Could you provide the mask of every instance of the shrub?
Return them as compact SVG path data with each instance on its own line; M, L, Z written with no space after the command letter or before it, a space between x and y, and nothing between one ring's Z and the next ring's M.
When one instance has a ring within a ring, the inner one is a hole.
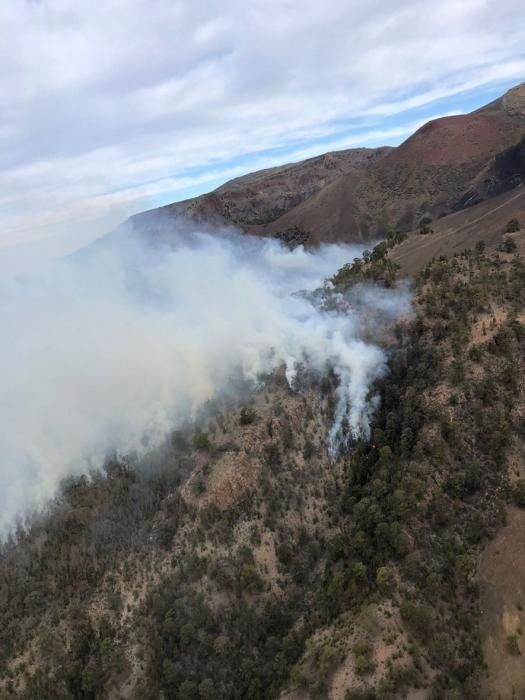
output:
M354 644L353 648L353 652L355 656L371 655L372 651L372 646L369 641L363 640L359 640Z
M364 675L368 675L374 672L376 665L374 660L372 657L364 656L360 656L355 659L355 663L354 668L356 674L360 676Z
M479 362L482 360L483 354L483 350L481 346L479 345L474 345L470 348L469 353L469 359L475 362Z
M290 547L285 543L280 543L276 548L276 554L279 561L286 567L290 565L293 559L293 553Z
M519 221L515 218L511 218L513 219L509 220L506 226L505 231L507 233L512 233L516 232L520 230L520 225Z
M512 495L515 504L521 508L525 508L525 480L519 478L513 486Z
M508 237L505 237L503 242L501 246L501 250L506 253L510 253L514 252L517 248L516 241L515 243L514 239L507 236Z
M253 566L248 564L244 564L238 574L237 583L240 591L249 594L253 594L261 592L264 587L263 580Z
M216 696L214 686L212 681L210 678L206 678L199 684L198 688L199 698L202 700L211 700Z
M395 588L395 575L394 571L391 567L387 566L382 566L377 570L376 579L376 583L379 590L382 594L387 595L391 594Z
M400 609L402 620L406 623L417 637L424 638L431 634L432 627L432 612L430 607L426 605L420 605L408 602L403 602Z
M239 422L241 426L245 426L253 423L257 416L256 411L251 407L243 406L240 411Z
M354 670L357 675L367 675L371 673L375 670L376 666L373 656L373 647L367 640L359 640L353 645L354 665Z
M204 494L206 490L206 486L203 479L200 475L199 478L192 480L192 492L194 496L200 496Z
M195 449L205 451L211 451L211 443L207 433L203 431L198 430L194 432L193 440L193 444Z
M378 696L375 690L371 688L348 688L345 695L345 700L377 700Z
M506 641L507 651L512 655L516 656L521 654L518 641L517 635L508 635Z

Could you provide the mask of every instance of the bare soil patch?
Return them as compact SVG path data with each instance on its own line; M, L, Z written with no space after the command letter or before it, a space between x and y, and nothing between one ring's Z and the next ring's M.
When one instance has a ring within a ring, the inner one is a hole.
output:
M486 684L484 697L505 700L513 698L525 698L525 605L525 511L512 507L508 511L508 523L485 548L480 561L480 628L484 655L488 668L488 678Z

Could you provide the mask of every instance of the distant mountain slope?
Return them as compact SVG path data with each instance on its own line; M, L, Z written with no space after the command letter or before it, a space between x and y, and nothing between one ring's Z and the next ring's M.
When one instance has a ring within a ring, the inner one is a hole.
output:
M330 153L301 162L258 172L235 179L218 188L215 193L220 196L228 210L231 220L238 224L250 224L267 223L299 204L332 182L347 174L362 171L380 160L392 150L389 146L375 149L360 148Z
M460 202L460 206L469 206L512 189L517 186L525 180L525 135L521 140L499 153L481 170L473 181Z
M150 220L152 214L171 217L180 216L194 221L215 224L225 223L239 226L244 228L255 225L263 225L275 220L329 184L354 171L361 171L384 157L391 150L388 146L374 149L363 148L351 149L322 155L300 162L267 169L239 177L226 183L211 193L165 206L133 217L135 224Z
M408 275L416 274L433 259L444 255L451 256L461 252L467 248L472 248L481 240L488 248L493 249L503 242L506 226L510 220L515 219L520 223L522 231L525 227L525 187L521 185L515 189L433 222L430 226L432 232L424 235L416 231L392 251L391 257L401 268L402 273Z
M506 97L475 113L438 119L427 123L401 145L365 171L344 175L269 225L253 232L270 234L294 225L312 231L314 241L329 240L365 240L382 235L389 229L408 231L418 226L422 220L431 220L492 195L492 191L479 188L472 199L472 194L481 173L495 168L494 159L504 150L516 145L525 133L525 83L511 91Z
M410 231L425 222L431 221L504 192L520 183L524 176L522 139L525 135L525 82L488 105L470 114L446 117L428 122L397 148L355 149L325 154L302 162L264 170L234 179L210 193L137 215L131 219L133 227L148 234L156 233L158 221L177 219L201 225L234 225L249 233L260 235L273 235L289 229L297 229L310 233L310 243L338 240L364 241L376 238L391 230Z

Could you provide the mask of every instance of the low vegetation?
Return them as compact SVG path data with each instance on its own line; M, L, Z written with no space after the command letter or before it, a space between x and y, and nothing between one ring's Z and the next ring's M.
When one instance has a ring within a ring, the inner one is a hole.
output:
M525 436L523 405L525 262L514 250L488 255L480 245L450 258L434 259L416 281L414 315L391 332L388 375L376 386L381 397L370 442L359 441L332 466L325 453L326 431L333 417L335 377L303 376L292 393L281 376L275 376L245 404L214 403L195 425L176 432L162 447L140 460L109 460L103 473L69 482L47 513L34 518L5 543L0 558L0 697L8 699L182 698L189 699L343 698L347 700L394 700L416 687L433 700L476 699L483 697L484 669L479 629L477 562L481 548L504 522L507 501L525 507L524 481L509 482L505 459L517 436ZM400 237L395 233L369 253L340 270L331 281L342 291L358 281L395 285L397 272L387 253ZM521 638L508 639L508 654L521 654Z
M515 218L513 218L507 223L506 228L506 233L512 233L517 232L520 230L520 226L519 221Z
M369 283L380 284L386 287L393 287L399 268L390 258L387 252L406 238L406 234L390 232L384 241L375 246L372 251L365 250L362 257L358 257L344 266L333 276L331 281L335 287L344 290L358 283Z

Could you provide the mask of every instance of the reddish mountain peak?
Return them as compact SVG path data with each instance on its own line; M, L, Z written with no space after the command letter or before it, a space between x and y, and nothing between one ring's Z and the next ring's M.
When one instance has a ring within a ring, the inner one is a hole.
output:
M525 118L525 82L512 88L500 97L475 111L474 113L486 113L499 114L504 113L513 117Z
M212 193L163 207L160 214L214 225L233 224L251 233L269 235L297 228L311 233L310 242L333 240L365 240L382 235L390 229L407 230L417 227L423 219L442 217L457 209L506 191L523 180L520 149L501 155L519 144L525 133L525 82L484 107L469 114L445 117L429 121L397 148L353 149L328 153L297 163L291 163L244 175L224 184ZM151 225L152 213L134 218L134 222ZM495 157L500 158L495 168Z
M431 166L454 165L486 159L515 142L525 130L525 123L520 119L518 111L520 103L518 97L512 97L511 104L512 114L506 109L492 109L489 113L477 112L469 114L444 117L427 122L385 159L385 163L392 162L409 161L412 165L423 164Z
M502 98L502 108L507 114L520 117L525 118L525 82L508 91Z

